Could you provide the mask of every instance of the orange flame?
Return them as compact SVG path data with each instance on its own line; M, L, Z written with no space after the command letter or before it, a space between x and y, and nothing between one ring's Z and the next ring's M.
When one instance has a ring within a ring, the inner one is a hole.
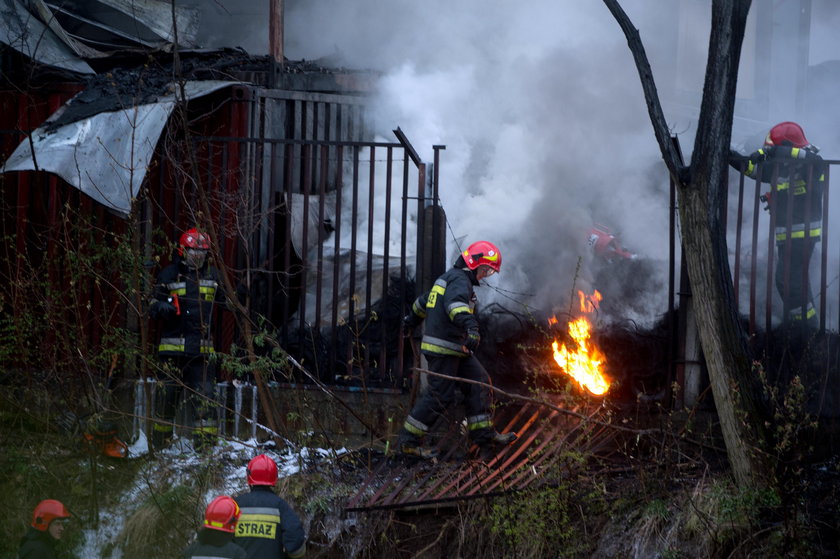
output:
M603 372L603 366L606 361L605 356L594 346L590 347L589 339L591 326L586 316L582 316L568 324L569 333L577 348L573 351L555 341L552 344L554 359L560 367L583 387L595 395L604 395L611 384ZM601 300L601 294L596 290L592 296L586 297L583 292L579 290L580 308L581 312L588 313L598 308L598 304Z

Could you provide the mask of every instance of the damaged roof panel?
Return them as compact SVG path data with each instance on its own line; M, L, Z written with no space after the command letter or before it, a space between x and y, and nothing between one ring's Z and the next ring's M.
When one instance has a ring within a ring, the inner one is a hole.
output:
M159 138L175 105L175 95L163 95L155 102L115 111L104 112L58 127L50 126L53 120L60 118L61 109L31 135L31 142L27 139L20 144L0 169L0 173L16 171L44 171L54 173L95 200L123 215L129 215L132 200L137 194L144 179ZM194 81L185 83L185 95L189 100L241 82L225 81Z
M196 35L199 25L199 12L193 8L175 7L175 25L173 25L173 8L171 4L158 0L65 0L59 3L40 0L0 0L0 41L28 57L43 64L85 74L95 73L85 60L103 58L127 49L153 49L168 50L174 42L176 28L179 46L191 48L196 46Z
M42 64L59 68L83 74L95 74L94 70L76 54L75 50L60 38L37 17L28 11L24 5L18 0L0 0L0 41L28 57Z
M172 25L172 5L158 0L63 0L59 2L48 2L49 6L56 12L56 16L65 28L79 39L111 48L125 45L127 40L148 46L162 47L175 41L175 28L177 27L178 42L181 46L190 47L197 46L195 39L199 23L197 10L177 6L175 10L176 26ZM102 43L110 35L124 40L116 44Z

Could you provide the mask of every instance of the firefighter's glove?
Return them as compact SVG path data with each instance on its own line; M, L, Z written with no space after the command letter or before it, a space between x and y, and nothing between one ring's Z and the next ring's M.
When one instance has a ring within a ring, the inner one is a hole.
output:
M480 335L478 330L474 329L468 330L466 339L464 345L469 351L473 352L477 351L480 341Z
M161 319L167 319L172 317L177 314L177 309L175 305L168 301L161 301L157 301L152 310L153 317Z
M755 164L764 162L775 155L775 146L766 146L756 151L750 155L749 159L751 163Z
M418 326L422 322L422 318L417 315L413 312L409 312L403 319L403 324L405 332L410 332Z
M766 211L770 211L772 204L772 192L766 192L760 196L760 201L766 205L762 208Z

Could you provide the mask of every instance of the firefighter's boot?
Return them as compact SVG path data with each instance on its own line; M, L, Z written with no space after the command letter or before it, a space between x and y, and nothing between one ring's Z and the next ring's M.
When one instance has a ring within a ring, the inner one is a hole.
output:
M502 433L495 431L495 429L488 428L486 429L480 429L475 431L471 434L471 438L474 443L483 448L488 447L504 447L514 442L517 438L517 434L514 432Z
M438 455L438 450L422 446L423 439L422 438L407 431L403 428L399 434L397 442L397 451L400 455L414 457L424 459L435 459Z
M214 420L204 419L199 419L196 424L193 434L193 447L198 452L204 452L216 445L218 437L218 429Z
M151 446L156 452L164 449L171 444L173 437L173 427L169 425L157 423L153 423L152 427Z

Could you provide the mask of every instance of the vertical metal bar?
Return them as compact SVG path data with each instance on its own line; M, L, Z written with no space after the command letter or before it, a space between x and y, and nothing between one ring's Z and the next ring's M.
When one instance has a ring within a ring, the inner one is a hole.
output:
M288 340L290 309L289 301L293 274L291 269L292 235L292 208L291 204L293 183L292 179L294 164L293 154L295 146L290 142L285 144L284 149L283 174L284 172L283 188L284 192L283 209L285 213L283 248L283 264L281 273L283 294L282 314L283 322L282 334L284 340Z
M359 177L360 149L357 144L353 149L352 199L350 232L351 236L350 259L350 265L348 301L348 323L355 337L359 334L355 303L356 279L357 238L359 194ZM355 345L359 340L355 338L348 346L347 375L352 375L353 350Z
M676 214L677 210L676 199L676 185L672 176L669 180L669 260L668 281L667 308L669 341L668 348L668 370L669 378L674 380L679 387L685 387L685 367L681 364L677 365L677 347L680 343L678 336L677 321L672 318L675 313L675 300L676 284L675 280L676 262ZM684 390L681 389L680 401L684 399ZM677 401L677 408L685 407ZM681 251L681 262L685 260Z
M309 205L310 184L312 177L312 144L307 143L302 148L301 152L303 159L303 180L301 186L301 192L303 199L303 213L301 221L301 246L299 247L301 263L300 268L300 284L299 328L301 339L305 339L305 333L307 332L306 301L306 289L308 273L308 249Z
M773 279L775 252L775 240L776 212L770 211L770 224L768 236L768 254L766 296L766 330L769 343L772 330L772 310L773 288ZM771 199L775 199L778 194L777 184L778 174L778 166L774 166L771 181ZM759 162L756 169L756 176L759 182L763 171Z
M292 107L292 119L293 133L291 137L293 146L292 151L289 155L289 164L292 169L290 178L296 185L300 183L300 170L299 166L300 158L301 144L293 141L304 139L305 135L304 122L303 120L304 116L305 104L301 101L296 100L289 103Z
M740 290L741 246L743 218L744 188L744 175L741 171L739 178L738 201L736 225L736 235L734 265L734 296L736 308L740 313L739 296Z
M750 276L749 313L749 332L752 336L756 331L757 325L757 307L756 303L757 293L757 255L759 243L758 237L759 223L759 213L761 190L761 183L758 177L755 181L753 204L753 215L751 244L752 248L751 253Z
M794 177L792 172L787 178L788 183L786 195L787 199L787 210L785 218L786 240L783 246L785 256L784 260L783 277L782 301L783 307L783 321L787 320L791 308L789 304L790 294L791 264L792 240L792 227L794 199ZM778 164L774 164L774 168L778 171Z
M675 318L676 311L675 306L675 296L676 288L675 284L676 258L676 223L677 215L676 186L673 177L669 177L669 279L667 319L667 326L670 340L668 346L668 368L669 379L675 381L680 387L685 387L685 368L683 363L677 364L677 356L683 353L680 349L680 345L684 345L684 340L680 340L681 325ZM683 156L678 136L671 136L671 140L678 155L680 164L684 164ZM681 250L681 267L685 268L685 262L684 251ZM684 400L685 391L682 389L680 399ZM682 407L683 402L675 402L676 407ZM681 274L681 283L683 280L683 276L688 274Z
M829 222L828 212L829 202L829 177L830 165L825 165L823 170L824 176L823 198L822 233L821 262L820 293L820 332L824 332L826 328L826 314L827 304L826 300L827 290L827 266Z
M409 183L408 168L409 156L407 151L403 146L402 177L402 193L401 222L400 265L400 305L401 313L404 317L410 309L405 306L407 291L407 251L408 193ZM404 386L405 372L403 368L404 362L405 339L403 335L404 331L404 326L400 320L399 330L398 353L398 366L397 375L400 387ZM416 295L417 289L415 282L415 291L414 295ZM415 270L415 279L418 273Z
M271 141L270 146L269 178L268 185L263 187L267 190L267 197L268 203L266 209L270 210L267 215L267 248L265 257L267 270L266 285L266 312L275 326L279 325L280 317L276 317L272 312L274 308L274 282L278 279L275 258L275 235L277 224L277 198L275 188L277 181L277 149L278 145L275 141Z
M430 264L431 277L429 279L430 282L434 281L438 275L442 274L445 270L445 259L446 261L445 249L443 254L438 254L438 249L445 246L445 239L441 238L444 224L441 223L442 216L439 210L440 203L439 192L439 174L440 150L446 146L434 145L433 150L432 194L433 229L432 234L432 242Z
M417 221L417 269L416 273L417 283L417 287L419 292L425 291L431 284L433 280L426 277L425 261L427 261L426 252L432 248L426 246L425 210L426 202L425 175L426 165L421 162L418 166L418 210Z
M325 374L331 375L327 378L332 379L336 370L337 360L336 344L338 328L338 308L340 303L339 294L340 249L341 231L341 212L343 181L343 168L344 146L340 144L337 148L336 184L335 237L333 260L332 283L332 302L331 339L329 367Z
M804 214L803 249L809 258L804 258L799 271L801 275L801 292L798 303L801 310L801 325L803 329L807 326L807 318L808 308L812 302L810 296L812 294L810 282L809 270L810 258L813 252L811 228L811 205L813 197L813 178L814 164L808 164L806 168L804 203ZM794 176L790 177L789 191L792 199L794 195L796 187L794 183ZM792 215L792 202L789 211ZM788 245L793 243L790 237Z
M316 275L314 333L318 335L321 325L322 297L323 261L323 248L325 229L326 182L329 164L328 160L329 152L329 147L325 144L320 146L321 156L321 169L318 188L319 197L318 230L317 256L316 267Z
M369 154L369 184L367 222L368 220L367 237L367 249L366 268L365 291L365 329L368 330L374 319L372 309L373 257L374 209L375 187L375 146L371 146ZM365 377L370 367L370 343L364 343L364 365ZM383 262L383 274L387 276L387 262ZM384 314L380 312L380 316L375 319L381 322ZM385 302L384 292L379 301ZM373 341L369 335L366 339Z
M385 203L384 230L383 263L384 270L382 282L383 320L387 313L385 312L389 290L390 260L390 225L391 215L392 185L393 149L390 145L386 151ZM393 383L393 378L390 373L388 349L387 345L388 333L383 321L383 328L381 328L381 348L379 356L379 372L382 379L389 378Z

